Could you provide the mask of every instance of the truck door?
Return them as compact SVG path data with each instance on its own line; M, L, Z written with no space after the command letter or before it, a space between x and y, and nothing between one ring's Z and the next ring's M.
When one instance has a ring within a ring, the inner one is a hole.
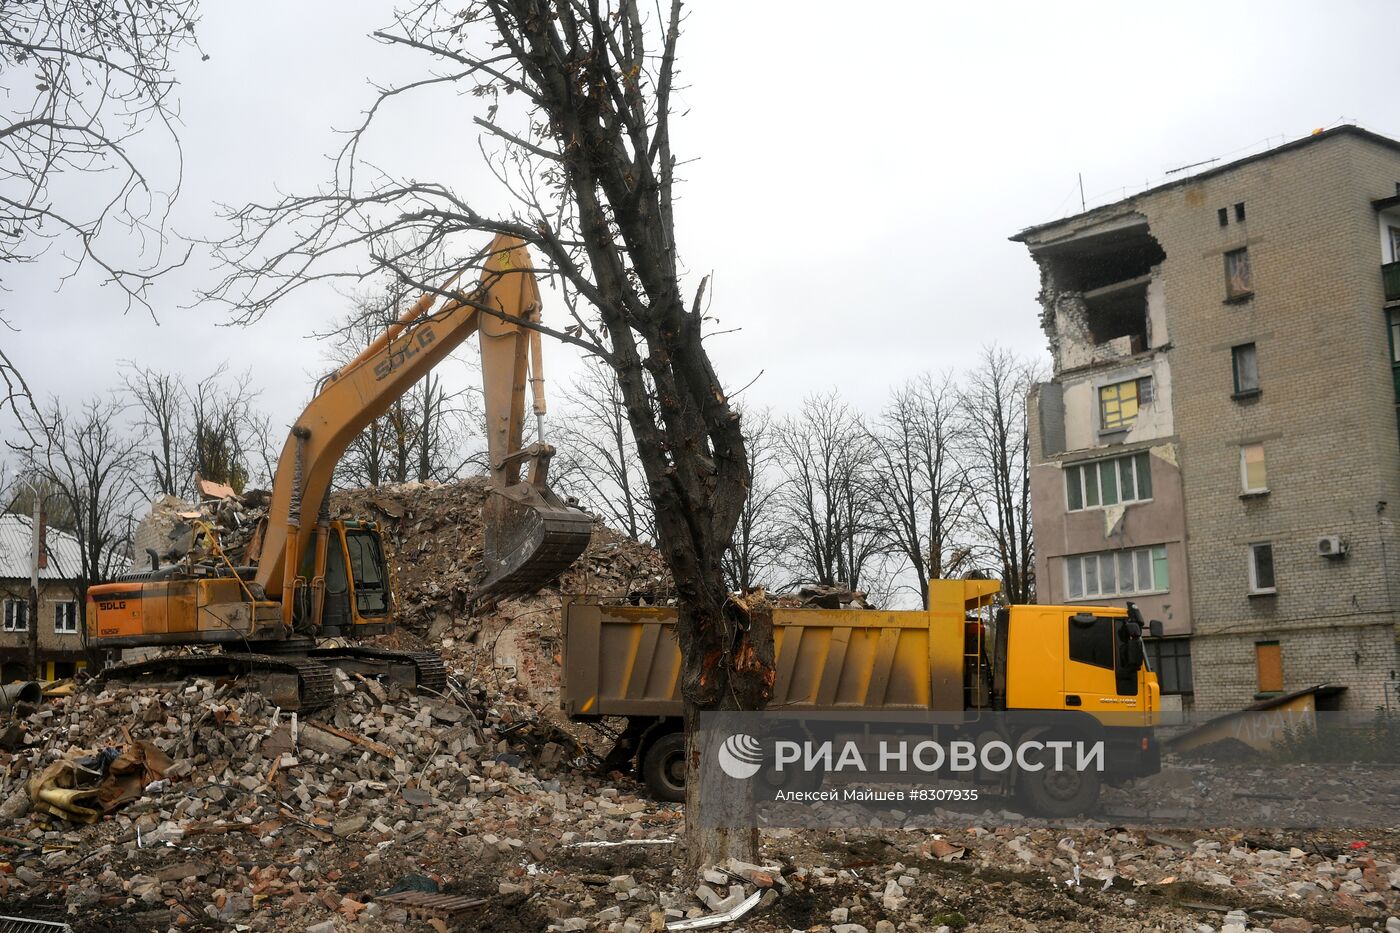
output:
M1064 702L1066 708L1077 708L1088 712L1139 708L1140 671L1120 662L1119 628L1124 617L1098 615L1088 612L1067 613L1065 628L1066 648L1066 662L1064 666Z

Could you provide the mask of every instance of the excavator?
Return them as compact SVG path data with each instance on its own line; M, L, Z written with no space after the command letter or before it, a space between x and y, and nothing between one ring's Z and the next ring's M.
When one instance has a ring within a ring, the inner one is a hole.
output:
M255 533L241 565L235 565L207 526L194 529L203 546L173 563L136 573L89 588L86 620L89 646L96 649L215 647L219 650L168 653L110 667L103 676L128 680L170 680L193 676L246 678L285 709L312 709L329 704L334 694L332 667L438 691L445 687L445 669L437 653L397 651L354 643L393 630L392 577L376 522L364 519L330 519L328 497L334 469L352 439L473 333L479 335L491 487L483 508L484 556L469 602L476 606L511 595L533 593L562 574L589 545L593 518L561 501L548 487L548 467L555 450L544 442L545 405L540 332L523 325L540 321L540 295L524 243L499 234L488 248L479 286L467 301L448 300L434 313L438 292L446 292L461 273L435 292L428 292L358 356L325 378L290 430L273 479L269 512ZM538 425L536 442L523 447L526 382Z

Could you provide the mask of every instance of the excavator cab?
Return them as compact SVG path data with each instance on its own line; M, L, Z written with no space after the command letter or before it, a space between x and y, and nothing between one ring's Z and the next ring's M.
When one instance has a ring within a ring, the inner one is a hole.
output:
M369 635L387 631L390 626L393 606L390 574L376 522L334 521L328 524L323 578L324 582L320 620L315 633L328 637ZM312 626L315 618L314 589L308 586L299 587L294 616L294 629ZM301 568L303 580L315 580L315 547L306 552Z

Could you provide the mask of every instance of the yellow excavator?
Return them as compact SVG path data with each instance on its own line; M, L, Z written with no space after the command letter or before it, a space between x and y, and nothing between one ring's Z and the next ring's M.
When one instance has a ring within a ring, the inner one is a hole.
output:
M491 490L483 508L484 556L470 600L473 604L536 591L559 576L589 545L592 517L563 503L548 487L548 465L555 450L544 442L544 397L540 332L516 322L538 323L541 299L528 252L521 241L500 234L490 245L479 286L468 302L448 301L434 313L437 295L429 292L353 360L326 378L289 432L274 476L270 508L239 567L223 551L209 528L201 529L204 546L178 562L89 588L86 621L89 647L100 649L218 645L221 650L170 653L109 668L104 677L165 680L191 676L247 676L284 709L313 709L333 698L332 666L441 691L446 680L442 660L435 652L404 652L353 644L360 637L386 633L393 628L392 578L375 521L330 519L328 495L334 469L351 440L473 332L480 338ZM522 447L527 381L539 427L535 443Z

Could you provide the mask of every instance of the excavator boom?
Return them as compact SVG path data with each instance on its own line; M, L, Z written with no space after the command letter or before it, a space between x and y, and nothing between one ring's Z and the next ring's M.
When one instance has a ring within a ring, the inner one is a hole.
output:
M270 598L282 593L284 617L289 618L297 582L297 567L311 540L311 525L322 512L335 467L350 442L431 369L474 333L479 334L492 491L485 510L485 568L472 601L537 590L560 575L585 549L591 535L592 519L580 510L566 507L547 487L547 463L554 450L539 442L521 450L527 381L535 388L534 414L545 414L537 331L478 309L477 303L498 309L505 317L523 321L539 320L540 298L528 252L521 241L498 234L491 247L473 304L449 300L440 310L429 313L437 297L428 293L354 360L330 376L296 422L280 456L266 528L260 544L256 578ZM519 479L522 464L530 467L526 482Z

